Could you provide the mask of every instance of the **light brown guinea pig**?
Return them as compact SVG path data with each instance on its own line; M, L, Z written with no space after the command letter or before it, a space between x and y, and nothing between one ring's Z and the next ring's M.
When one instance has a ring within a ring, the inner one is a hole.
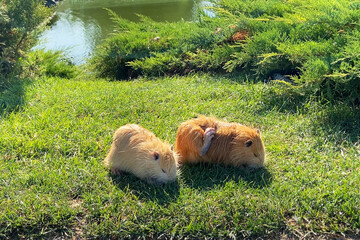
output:
M205 162L220 163L237 167L241 166L255 168L263 167L265 156L265 149L260 135L260 131L237 123L229 123L221 121L215 118L203 116L198 117L187 121L181 124L178 129L175 146L175 151L180 154L179 163L190 163Z
M177 176L177 155L172 150L170 145L163 142L147 129L135 124L129 124L121 127L115 132L110 150L104 161L105 166L109 167L113 174L117 174L122 171L131 173L140 178L146 180L150 183L164 184L169 181L174 181Z

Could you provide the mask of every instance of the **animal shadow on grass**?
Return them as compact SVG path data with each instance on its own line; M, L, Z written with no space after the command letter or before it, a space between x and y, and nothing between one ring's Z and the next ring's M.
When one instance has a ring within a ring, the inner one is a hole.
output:
M358 141L360 134L360 106L348 105L348 104L333 100L330 104L319 105L321 109L316 117L318 119L313 124L313 131L316 136L319 129L323 130L337 142L341 142L345 140L349 142L354 143ZM262 100L265 104L260 107L262 108L257 111L262 112L273 111L275 108L277 112L296 113L306 105L308 105L310 100L308 95L302 95L292 92L276 92L271 88L263 95ZM304 111L307 111L305 107ZM313 111L311 108L309 111Z
M313 134L318 135L319 128L335 141L340 143L345 140L351 143L359 142L360 130L360 106L350 106L341 102L335 103L320 105L321 109L316 116L316 121L313 122ZM258 112L265 112L277 109L278 112L295 113L306 104L308 104L309 99L307 95L301 96L294 93L283 93L285 94L273 93L271 89L264 97L264 104ZM305 108L304 111L308 111ZM310 109L309 111L314 111Z
M299 110L298 109L305 105L308 99L307 96L305 96L292 92L281 92L281 93L274 91L275 90L271 88L266 90L266 92L262 97L263 102L265 103L259 110L259 112L264 112L271 111L275 109L276 109L276 111L284 113L284 112L289 113L295 113Z
M326 133L326 135L333 139L335 141L339 143L343 142L344 140L351 143L355 143L359 141L360 135L360 107L351 107L341 104L337 105L333 105L327 108L326 111L318 116L318 120L314 124L314 129L313 127L314 134L317 134L319 128Z
M266 187L270 185L273 179L271 174L266 168L252 169L240 167L238 168L230 166L225 166L217 164L213 164L201 163L202 164L190 165L186 164L182 166L182 171L181 178L184 183L189 186L194 188L201 189L210 189L216 186L224 186L227 182L231 181L238 182L243 181L247 183L249 187L256 188L262 188Z
M125 191L129 191L140 199L144 200L148 200L156 202L161 205L164 205L177 199L178 195L179 197L180 188L177 181L167 183L163 185L159 185L147 183L145 180L142 180L128 173L122 173L118 176L111 174L110 175L114 184L119 188Z
M22 106L24 103L25 89L24 89L29 82L28 80L22 79L14 79L10 82L9 82L2 84L0 78L0 116L13 111L20 110Z

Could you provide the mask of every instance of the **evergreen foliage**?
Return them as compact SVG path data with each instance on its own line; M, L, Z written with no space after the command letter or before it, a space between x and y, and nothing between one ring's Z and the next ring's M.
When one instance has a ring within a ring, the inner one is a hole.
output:
M215 72L224 72L253 74L257 79L265 81L269 79L274 79L274 74L288 75L292 80L292 85L286 83L290 90L300 94L319 95L323 96L330 100L335 99L360 104L360 83L358 70L360 51L360 31L359 22L360 18L359 3L347 0L316 1L312 0L274 0L270 1L264 0L222 0L213 2L212 10L216 12L216 17L212 18L201 16L197 22L157 23L145 17L138 24L121 18L112 13L118 32L105 41L103 45L99 48L92 62L100 76L121 79L129 79L139 75L152 76L158 76L170 74L184 74L197 71Z
M44 76L51 77L58 77L70 79L70 78L74 78L78 75L80 71L78 67L73 64L62 52L58 51L55 52L51 51L37 50L28 53L21 62L23 69L24 75L36 77Z
M4 86L7 80L12 72L18 59L31 47L35 40L34 36L40 31L39 27L44 20L51 15L52 10L44 6L44 0L0 0L0 91Z
M359 36L360 4L352 1L343 0L319 1L292 0L288 1L257 1L253 4L248 1L241 1L224 0L216 2L219 16L233 19L238 28L245 29L249 32L249 38L244 42L238 44L240 50L234 54L224 67L229 71L239 70L252 71L258 77L270 77L275 73L289 74L296 85L289 88L301 94L321 95L330 100L343 100L353 103L360 104L360 80L356 69L359 58Z
M187 73L194 70L221 70L221 65L217 61L227 54L227 59L232 54L232 50L220 51L218 49L224 37L220 34L214 34L213 27L210 23L195 23L183 21L173 23L165 22L156 22L147 17L140 16L140 23L132 22L117 16L113 12L109 11L113 18L115 25L115 29L117 33L108 38L97 50L97 52L91 62L93 66L101 77L107 77L119 79L127 79L135 77L139 75L152 76L161 76L167 74L180 74ZM216 62L211 60L216 58Z

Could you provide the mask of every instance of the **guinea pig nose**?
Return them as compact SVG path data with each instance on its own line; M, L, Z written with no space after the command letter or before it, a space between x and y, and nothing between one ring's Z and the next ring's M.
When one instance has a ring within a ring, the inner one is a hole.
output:
M161 170L163 171L161 172L166 173L164 169Z
M155 184L161 186L161 185L165 185L166 183L166 181L157 179L155 180Z

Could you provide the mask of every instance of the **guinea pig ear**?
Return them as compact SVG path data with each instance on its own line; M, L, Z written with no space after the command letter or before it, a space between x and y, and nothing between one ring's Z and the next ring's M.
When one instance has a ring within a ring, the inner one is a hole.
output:
M160 157L160 156L158 152L154 152L153 155L155 161L159 159Z
M172 144L170 149L172 150L170 151L174 151L174 146Z
M258 129L257 128L257 133L260 134L260 130Z
M250 147L252 144L253 143L252 140L249 140L245 142L245 146L248 147Z

